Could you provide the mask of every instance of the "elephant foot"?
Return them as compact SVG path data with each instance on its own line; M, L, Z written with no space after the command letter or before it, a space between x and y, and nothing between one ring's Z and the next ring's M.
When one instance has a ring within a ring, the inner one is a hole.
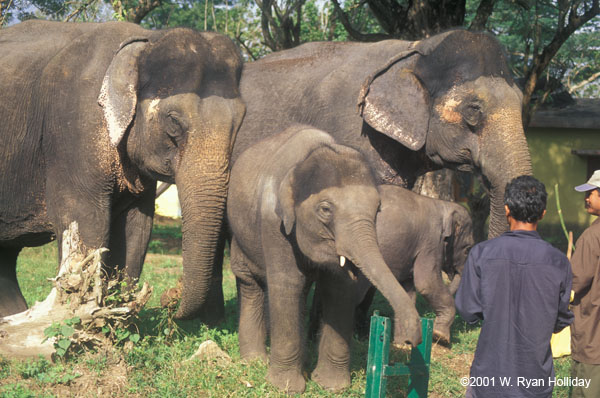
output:
M291 394L296 393L304 393L306 386L306 381L301 372L297 369L290 369L284 370L275 368L270 365L267 377L267 381L269 382L279 389Z
M338 369L331 367L319 366L312 372L311 379L321 386L324 389L336 393L348 388L351 384L350 373L348 369Z

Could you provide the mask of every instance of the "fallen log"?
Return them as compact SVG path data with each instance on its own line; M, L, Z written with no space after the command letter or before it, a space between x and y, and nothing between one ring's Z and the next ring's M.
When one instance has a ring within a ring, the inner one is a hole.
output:
M146 282L137 293L131 286L126 286L122 275L118 274L108 280L102 269L101 255L108 249L86 249L80 241L77 222L73 222L63 235L61 263L57 277L53 279L53 288L45 300L37 303L26 311L0 319L0 355L9 358L22 358L43 356L50 359L55 352L57 337L48 338L43 332L53 325L79 317L73 334L68 337L73 346L96 345L110 342L110 331L107 336L106 330L113 331L127 328L150 298L153 290Z

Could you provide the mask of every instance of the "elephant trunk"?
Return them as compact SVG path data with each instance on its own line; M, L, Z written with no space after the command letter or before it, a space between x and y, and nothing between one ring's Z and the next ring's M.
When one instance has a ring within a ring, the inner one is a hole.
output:
M377 244L376 233L374 222L367 220L361 220L348 227L341 228L345 233L336 234L336 244L339 255L348 258L386 298L394 310L395 320L394 342L398 344L410 344L414 347L421 342L421 325L419 316L409 296L396 279L385 262Z
M490 216L488 234L488 239L496 237L509 229L505 214L504 205L504 193L506 184L516 177L522 175L532 175L531 159L521 123L520 109L501 115L502 120L496 124L502 126L501 130L490 133L487 139L481 140L486 143L482 150L482 172L489 184L490 206Z
M192 172L187 172L176 179L182 212L182 228L183 288L181 301L175 317L179 319L188 319L197 315L200 308L206 300L213 276L214 261L225 207L228 179L228 173L204 178L196 178Z
M183 287L181 301L175 317L179 319L191 318L198 315L200 309L207 299L213 278L215 257L225 209L229 177L229 161L233 142L245 111L243 103L239 99L229 100L218 97L204 99L182 152L175 176L182 212L182 231Z

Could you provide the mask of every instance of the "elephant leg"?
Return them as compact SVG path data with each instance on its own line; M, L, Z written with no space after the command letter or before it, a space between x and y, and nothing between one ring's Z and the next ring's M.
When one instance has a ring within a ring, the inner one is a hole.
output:
M321 288L319 284L316 283L311 304L309 318L309 325L308 334L309 340L314 341L318 334L322 318L322 305Z
M152 230L155 205L155 189L149 189L143 193L141 197L132 202L124 204L125 208L120 211L119 204L115 204L115 214L111 222L109 244L109 256L108 267L110 271L120 269L124 269L128 278L135 283L140 277ZM131 199L128 197L121 200L126 201Z
M450 328L454 320L456 311L453 298L447 286L443 281L439 265L440 263L429 258L424 260L417 259L415 264L414 279L416 290L427 300L437 314L434 323L433 337L443 343L450 344Z
M304 295L306 282L306 278L297 268L295 264L291 267L283 267L279 264L267 264L267 281L269 301L269 315L271 343L270 363L267 380L277 387L290 393L300 393L304 391L306 382L302 373L304 338L303 333L304 309L306 301Z
M338 391L350 386L350 348L353 326L355 284L347 278L330 275L322 275L317 285L322 284L321 292L323 316L322 327L317 366L313 373L311 378L325 389L333 391Z
M17 280L16 269L16 265L17 257L22 248L6 248L0 247L0 318L27 310L27 304L22 294Z
M401 285L408 295L411 300L412 304L416 306L416 299L417 299L416 295L415 284L413 279L409 279L402 282L401 281Z
M373 301L375 294L377 290L373 285L367 291L363 299L360 303L355 310L355 325L358 334L361 339L368 337L370 327L369 310Z
M233 239L231 246L231 267L236 277L239 307L239 332L238 336L240 349L241 358L248 359L260 358L267 362L266 341L265 300L264 288L259 284L249 270L249 261Z

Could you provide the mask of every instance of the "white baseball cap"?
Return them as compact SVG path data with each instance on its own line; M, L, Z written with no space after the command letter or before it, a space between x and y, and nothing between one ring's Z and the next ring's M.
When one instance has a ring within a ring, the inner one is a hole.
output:
M587 182L587 183L580 185L575 187L575 190L580 192L584 192L600 188L600 170L596 170Z

